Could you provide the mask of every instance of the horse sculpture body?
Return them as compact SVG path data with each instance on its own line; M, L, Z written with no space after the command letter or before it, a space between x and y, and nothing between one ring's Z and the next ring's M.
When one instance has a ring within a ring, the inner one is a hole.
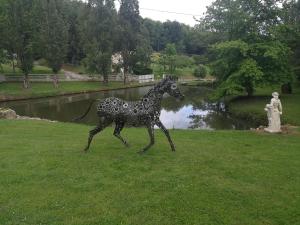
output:
M126 124L137 127L140 126L146 126L150 137L150 143L140 151L142 153L148 150L154 143L154 125L157 125L165 134L170 144L172 151L176 151L168 131L160 120L161 102L164 94L167 93L173 97L183 99L184 97L181 93L177 85L175 80L170 77L168 77L149 90L149 92L138 101L125 101L118 98L112 97L100 100L97 106L97 113L99 117L99 125L89 132L88 144L83 151L88 151L92 140L94 136L112 123L115 122L114 136L121 140L125 146L129 146L127 142L122 137L120 133L125 125ZM80 119L82 119L89 111L92 105L92 103L87 111Z

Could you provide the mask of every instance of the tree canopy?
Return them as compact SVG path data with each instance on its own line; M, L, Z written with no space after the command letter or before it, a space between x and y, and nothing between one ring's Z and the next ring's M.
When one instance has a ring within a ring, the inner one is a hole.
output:
M0 0L0 60L2 64L11 61L14 67L17 58L17 64L22 70L24 74L24 86L29 87L28 75L32 70L34 61L39 59L44 58L55 74L59 71L64 63L84 65L90 73L102 75L106 84L112 69L112 55L121 54L123 58L122 63L126 75L133 72L144 73L151 71L151 54L157 51L159 56L157 62L162 65L164 72L174 73L177 68L193 65L199 70L202 65L211 67L210 73L218 79L220 96L236 92L244 92L251 96L257 86L269 84L277 84L282 85L284 91L289 90L296 74L300 81L300 0L216 0L208 7L206 12L197 25L193 27L174 21L161 22L140 17L139 0L120 0L120 7L117 12L114 0L40 0Z

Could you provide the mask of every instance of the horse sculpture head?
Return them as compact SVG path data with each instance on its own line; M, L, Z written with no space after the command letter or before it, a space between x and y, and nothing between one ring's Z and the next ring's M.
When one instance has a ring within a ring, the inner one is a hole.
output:
M168 93L171 96L176 98L177 99L183 100L184 99L184 95L183 95L178 87L176 78L169 76L167 76L159 85L160 90L164 93Z

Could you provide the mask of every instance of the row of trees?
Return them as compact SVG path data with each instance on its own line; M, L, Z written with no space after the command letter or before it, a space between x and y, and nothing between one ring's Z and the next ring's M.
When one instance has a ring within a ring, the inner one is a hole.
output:
M132 71L139 71L149 68L151 61L150 57L153 50L162 53L159 62L168 73L173 73L179 64L188 62L182 54L193 55L197 65L206 64L211 67L211 72L219 82L219 95L223 96L237 92L247 92L248 95L252 95L256 86L267 84L281 84L284 91L291 91L291 83L295 74L300 74L300 0L216 0L209 6L205 15L200 21L198 25L192 28L174 21L161 22L140 18L138 0L120 0L120 9L117 11L113 0L90 0L84 1L76 0L0 0L0 63L5 63L8 57L14 64L14 59L18 58L18 64L25 74L24 86L28 88L28 74L32 69L34 59L45 58L55 74L60 70L63 62L74 64L83 63L90 73L102 74L106 83L111 69L111 55L117 52L121 53L123 59L122 66L127 74ZM199 67L195 74L199 74L204 69ZM177 53L183 57L181 60Z
M8 58L14 63L15 56L17 58L19 66L25 74L24 83L25 88L29 87L28 74L32 71L34 59L45 58L55 74L57 74L65 61L74 64L84 63L88 70L93 73L102 74L104 78L104 82L108 83L108 77L111 67L111 57L113 53L120 52L123 57L123 66L126 74L137 64L148 66L150 62L151 47L147 32L143 26L141 17L139 15L139 5L137 0L120 0L120 9L117 13L113 0L94 0L82 1L60 0L0 0L0 54L2 62Z

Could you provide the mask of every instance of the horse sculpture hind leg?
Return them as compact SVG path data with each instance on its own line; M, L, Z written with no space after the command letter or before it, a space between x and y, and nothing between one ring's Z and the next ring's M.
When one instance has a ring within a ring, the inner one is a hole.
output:
M100 132L112 123L112 120L105 118L101 118L99 123L98 126L91 130L90 130L89 134L88 143L84 150L84 152L87 152L90 146L92 140L95 135Z
M129 147L129 145L126 140L124 140L120 134L120 133L122 130L125 124L126 123L122 122L116 121L116 125L115 128L114 133L113 133L115 137L116 137L120 140L121 140L123 144L127 147Z
M154 145L155 142L154 137L154 125L150 124L148 125L147 126L148 132L150 139L150 143L140 151L137 153L143 154L141 153L145 153L152 145Z

